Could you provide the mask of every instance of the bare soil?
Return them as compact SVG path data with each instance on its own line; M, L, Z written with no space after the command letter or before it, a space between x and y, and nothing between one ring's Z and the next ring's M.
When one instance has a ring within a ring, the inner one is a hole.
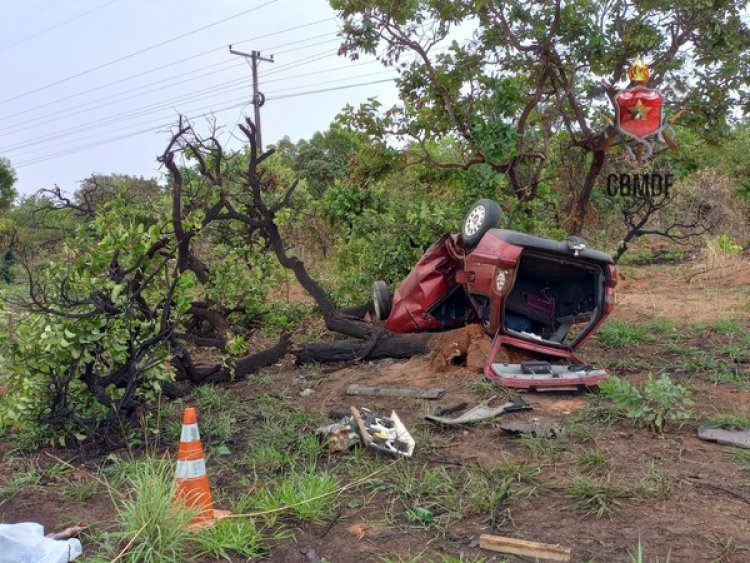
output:
M510 457L529 468L540 467L533 489L512 485L510 498L495 511L500 523L492 530L491 513L467 517L443 529L416 525L403 518L404 506L389 504L385 493L371 494L363 504L359 492L341 498L338 516L329 523L295 525L295 538L274 543L267 561L300 562L315 561L315 554L331 562L406 560L440 561L445 554L468 561L532 561L485 551L477 547L480 533L493 533L571 547L574 561L627 562L641 541L648 560L750 562L750 474L731 461L727 447L697 439L694 421L681 427L669 426L662 437L623 420L609 426L592 420L574 426L571 416L594 400L588 393L525 393L534 410L503 416L507 418L588 430L583 435L559 438L555 457L541 460L522 439L505 434L495 423L441 430L424 421L423 415L464 401L473 405L495 393L494 405L508 398L508 391L480 384L476 365L437 365L422 356L408 361L384 361L334 369L283 364L275 367L275 381L261 392L291 394L307 409L316 413L345 412L353 405L398 412L418 440L415 457L406 463L457 470L467 465L489 468ZM724 347L739 344L737 335L719 335L695 327L696 323L708 323L727 318L742 318L747 332L750 313L750 265L747 261L702 273L693 265L624 268L614 318L637 322L665 319L677 323L677 335L665 335L633 348L605 348L595 337L579 353L587 360L639 384L650 373L668 372L691 389L698 417L735 408L750 414L750 385L712 382L712 368L683 368L684 354L674 344L704 352L718 362L730 363ZM37 521L54 530L82 520L97 532L115 519L110 495L102 491L81 504L61 499L58 480L50 479L28 487L0 506L0 522ZM623 492L613 513L593 517L576 508L567 488L574 474L605 480ZM396 398L348 397L345 392L349 384L445 388L446 393L437 401ZM606 459L606 467L592 473L581 465L579 454L599 447ZM93 472L102 460L79 452L54 452ZM228 492L236 488L236 473L221 469L212 476L214 486ZM27 452L27 459L40 468L55 462L44 452ZM232 392L249 400L260 391L250 384L237 384ZM649 475L658 480L652 493L634 494L638 484L648 482ZM240 433L229 446L234 451L253 445ZM330 465L348 454L338 454L321 462ZM0 474L0 485L12 478L7 470ZM303 387L315 391L305 398L298 395ZM487 342L477 342L475 348L486 350Z

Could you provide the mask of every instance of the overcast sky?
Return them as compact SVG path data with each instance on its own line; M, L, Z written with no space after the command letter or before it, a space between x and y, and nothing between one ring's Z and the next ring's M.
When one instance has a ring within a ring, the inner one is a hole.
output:
M338 23L326 0L0 0L0 56L3 78L0 89L0 155L10 159L18 174L17 188L23 195L56 184L71 192L91 172L161 176L155 157L163 151L170 127L180 113L195 117L196 124L205 124L204 114L214 112L219 123L226 124L225 139L229 139L235 123L246 113L252 116L250 67L242 58L228 54L228 43L243 51L259 50L265 56L275 54L275 63L260 63L260 85L268 100L261 113L263 141L267 146L286 135L295 141L327 128L344 104L357 104L375 95L387 105L396 102L395 89L391 81L317 93L309 92L389 79L395 74L368 58L353 63L336 54Z

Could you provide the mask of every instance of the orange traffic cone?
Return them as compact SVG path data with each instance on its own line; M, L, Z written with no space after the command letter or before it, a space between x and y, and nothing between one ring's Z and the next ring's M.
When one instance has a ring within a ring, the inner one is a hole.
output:
M228 515L229 511L214 510L206 470L203 450L198 430L196 410L192 408L185 408L180 443L177 457L175 502L180 502L186 506L200 511L188 524L188 528L199 528L211 526L215 521Z

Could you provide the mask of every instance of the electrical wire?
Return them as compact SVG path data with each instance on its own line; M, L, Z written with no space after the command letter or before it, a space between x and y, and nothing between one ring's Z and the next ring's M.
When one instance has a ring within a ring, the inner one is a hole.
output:
M150 90L120 99L112 100L108 97L100 98L96 101L110 100L104 103L94 106L83 104L62 110L41 115L26 121L15 124L11 127L0 129L0 137L8 136L18 132L47 126L52 123L97 109L121 103L163 89L163 87L156 90ZM357 67L357 68L378 63L376 60L355 63L344 66L331 67L311 72L260 80L258 86L263 87L271 83L330 72L332 73ZM170 87L199 78L221 73L244 65L244 63L235 63L227 68L193 77L182 81L171 82L174 78L191 74L190 72L177 75L150 84L156 84L168 81ZM234 62L229 60L203 67L205 69ZM138 87L122 92L121 94L129 93L143 88ZM69 112L79 108L85 108L78 111Z
M73 127L46 134L42 136L0 147L0 153L7 154L38 143L61 138L68 135L98 127L109 125L124 120L155 112L170 107L176 103L189 101L197 96L201 98L220 92L225 89L245 82L250 77L243 77L207 88L170 98L141 107L135 110L129 110L110 116L93 120ZM266 75L273 75L289 69L294 68L329 55L328 51L322 53L318 53L286 64L266 73ZM126 100L119 100L119 103Z
M0 101L0 106L7 103L50 88L91 73L158 48L197 33L258 10L268 6L277 2L279 0L269 0L264 3L192 30L178 35L165 40L145 48L135 51L123 56L55 81Z
M112 138L54 153L20 162L14 164L14 168L18 169L79 152L95 147L143 134L157 131L162 128L172 126L173 122L163 124L157 127L151 127ZM302 92L274 97L273 99L280 99L297 97L353 88L387 82L392 82L393 78L374 81L344 85L336 87ZM215 115L221 112L245 106L247 106L247 100L229 106L216 109L202 114L189 116L188 119L193 120L203 117Z
M5 154L10 154L21 149L80 134L90 130L112 125L120 122L127 121L146 115L160 113L167 110L173 110L173 99L168 102L156 105L151 109L134 114L130 114L126 117L121 119L109 118L93 122L72 130L65 130L52 134L46 134L42 137L19 144L0 149ZM328 79L324 81L287 88L272 90L269 94L274 94L292 91L297 91L301 88L350 80L392 73L392 68L379 72L345 77L337 79ZM190 103L208 98L215 98L216 93L211 91L200 96L190 96L182 102ZM153 118L146 122L135 125L131 124L115 129L109 129L106 134L136 126L148 125L153 122ZM238 87L229 89L223 88L219 93L226 94L246 89L250 85L244 84ZM88 138L96 137L100 132L78 139L78 141ZM27 158L29 155L21 155L20 158Z
M63 21L42 30L34 34L21 39L9 44L0 47L0 52L4 51L22 44L61 27L94 12L104 8L119 1L120 0L111 0L79 14L78 14Z
M96 91L149 74L192 60L226 49L226 45L221 46L163 65L125 77L97 86L89 87L85 90L34 106L30 108L11 114L4 116L0 116L0 121L4 121L21 115L25 115L41 108L45 108L57 103L69 100ZM279 35L320 24L331 20L333 18L325 18L323 19L257 36L234 43L238 44ZM321 37L315 36L313 37L286 43L272 47L271 50L290 45L294 45L306 40Z

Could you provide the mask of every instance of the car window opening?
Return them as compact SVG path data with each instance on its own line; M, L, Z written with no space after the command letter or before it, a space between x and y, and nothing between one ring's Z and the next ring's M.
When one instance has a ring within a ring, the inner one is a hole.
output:
M603 292L604 275L600 266L576 263L560 258L525 251L520 260L513 286L506 299L503 314L504 329L509 333L522 338L560 345L572 345L588 331L598 319Z

